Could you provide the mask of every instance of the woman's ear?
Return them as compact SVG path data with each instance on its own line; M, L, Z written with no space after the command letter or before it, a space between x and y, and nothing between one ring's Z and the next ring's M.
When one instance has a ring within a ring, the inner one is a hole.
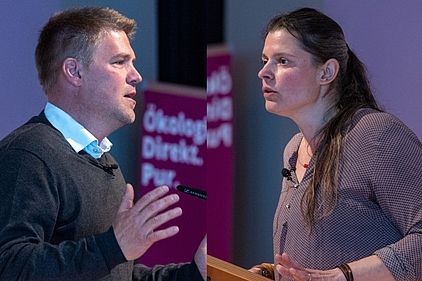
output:
M329 59L320 67L319 76L319 81L321 85L325 85L330 83L334 81L339 71L339 64L337 60L335 59Z
M82 82L80 71L80 63L74 58L66 58L63 63L62 66L62 71L64 76L69 83L70 83L74 86L80 86Z

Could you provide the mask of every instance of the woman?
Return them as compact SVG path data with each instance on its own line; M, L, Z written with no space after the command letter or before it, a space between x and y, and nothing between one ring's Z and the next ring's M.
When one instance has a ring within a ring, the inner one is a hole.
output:
M262 56L263 66L258 75L262 80L262 88L267 110L272 113L290 118L298 125L301 132L294 136L285 148L282 190L273 224L275 280L356 280L422 280L422 146L415 134L396 118L380 109L371 91L364 66L350 49L345 41L342 29L335 21L313 9L305 8L272 19L267 26ZM250 270L261 274L265 266L258 266Z

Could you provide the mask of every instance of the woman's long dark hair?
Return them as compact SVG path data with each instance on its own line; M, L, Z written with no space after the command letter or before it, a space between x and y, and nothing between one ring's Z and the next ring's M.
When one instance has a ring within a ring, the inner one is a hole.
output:
M312 232L314 220L327 216L334 208L337 202L337 186L338 182L340 157L342 149L343 131L355 113L362 108L371 108L381 111L372 93L364 65L350 49L345 40L342 28L333 20L315 9L304 8L273 18L269 23L265 31L265 38L271 31L286 30L298 40L302 49L308 52L312 55L314 65L321 65L331 58L336 59L340 66L339 72L332 86L332 90L337 94L335 105L326 113L337 112L319 132L315 139L320 139L315 156L315 166L312 179L302 198L301 205L303 215L306 223ZM316 201L316 192L320 188L321 202Z

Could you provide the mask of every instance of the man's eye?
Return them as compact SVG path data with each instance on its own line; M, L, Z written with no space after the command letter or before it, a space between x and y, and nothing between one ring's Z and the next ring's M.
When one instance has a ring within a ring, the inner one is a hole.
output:
M262 65L264 65L269 61L267 60L263 60L261 61Z

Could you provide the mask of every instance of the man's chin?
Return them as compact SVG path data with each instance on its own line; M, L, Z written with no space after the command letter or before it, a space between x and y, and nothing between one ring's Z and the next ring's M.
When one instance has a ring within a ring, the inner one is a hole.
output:
M128 119L128 123L126 124L131 124L135 122L136 118L136 114L133 112L134 113L130 115Z
M121 125L119 126L121 127L125 125L131 124L135 122L136 116L134 112L133 111L131 112L127 112L124 114L121 113L120 116L116 116L117 118L117 119Z

